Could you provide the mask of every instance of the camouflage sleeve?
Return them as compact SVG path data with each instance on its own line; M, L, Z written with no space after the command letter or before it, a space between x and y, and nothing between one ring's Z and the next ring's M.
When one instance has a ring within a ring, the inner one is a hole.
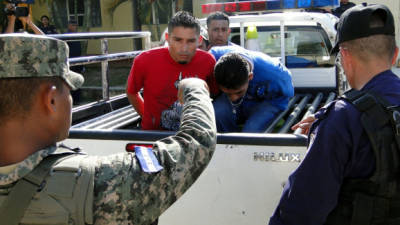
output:
M185 192L195 181L208 164L215 149L216 141L216 131L214 113L208 91L205 87L204 82L196 78L190 78L195 82L186 82L183 88L184 105L183 110L181 128L175 135L158 141L154 144L153 149L160 164L164 169L157 173L150 174L143 172L134 154L121 154L98 158L95 177L94 200L94 218L95 224L149 224L157 218Z

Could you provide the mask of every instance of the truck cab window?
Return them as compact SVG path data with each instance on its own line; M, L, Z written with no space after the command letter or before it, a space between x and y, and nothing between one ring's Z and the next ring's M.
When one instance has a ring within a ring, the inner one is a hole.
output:
M285 47L286 67L291 68L318 67L334 66L334 59L329 53L332 47L327 34L320 26L285 26ZM279 26L257 26L258 34L258 39L261 49L261 51L273 57L281 57L281 35ZM236 28L232 28L231 37L232 42L240 45L240 36L239 29L237 26Z

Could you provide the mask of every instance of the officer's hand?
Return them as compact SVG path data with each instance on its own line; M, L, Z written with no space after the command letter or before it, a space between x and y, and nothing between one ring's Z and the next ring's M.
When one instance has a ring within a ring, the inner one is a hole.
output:
M205 87L209 92L209 89L207 84L205 81L198 78L187 78L185 79L184 79L179 82L178 91L178 101L182 104L184 104L184 93L186 89L190 89L198 87Z
M309 132L310 128L312 124L316 119L314 115L311 115L309 116L303 120L295 124L295 125L290 128L293 130L295 130L299 128L301 129L301 134L306 134L306 136Z

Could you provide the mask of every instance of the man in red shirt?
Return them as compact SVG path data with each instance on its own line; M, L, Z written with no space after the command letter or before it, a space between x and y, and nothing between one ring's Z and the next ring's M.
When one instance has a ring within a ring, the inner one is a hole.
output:
M181 11L174 15L168 25L168 32L165 37L168 43L168 47L162 47L149 50L142 53L135 58L128 78L126 91L129 101L142 118L141 127L146 130L158 130L162 129L160 119L162 112L169 109L177 100L177 89L179 81L185 78L196 77L206 81L212 94L216 94L218 90L213 74L213 70L215 63L214 57L209 53L197 48L201 41L200 32L200 26L198 20L188 13L189 12ZM139 93L143 87L143 96ZM162 126L166 129L170 128Z

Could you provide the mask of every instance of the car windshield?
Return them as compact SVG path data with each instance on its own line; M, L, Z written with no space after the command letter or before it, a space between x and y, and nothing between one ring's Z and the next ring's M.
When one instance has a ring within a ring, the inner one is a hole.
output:
M329 53L332 47L325 31L319 26L285 26L285 47L286 67L291 68L318 67L334 66L334 57L331 57ZM273 57L281 57L281 35L279 26L257 26L258 34L258 39L261 51ZM231 41L236 44L240 45L240 35L239 28L232 28L231 35Z

